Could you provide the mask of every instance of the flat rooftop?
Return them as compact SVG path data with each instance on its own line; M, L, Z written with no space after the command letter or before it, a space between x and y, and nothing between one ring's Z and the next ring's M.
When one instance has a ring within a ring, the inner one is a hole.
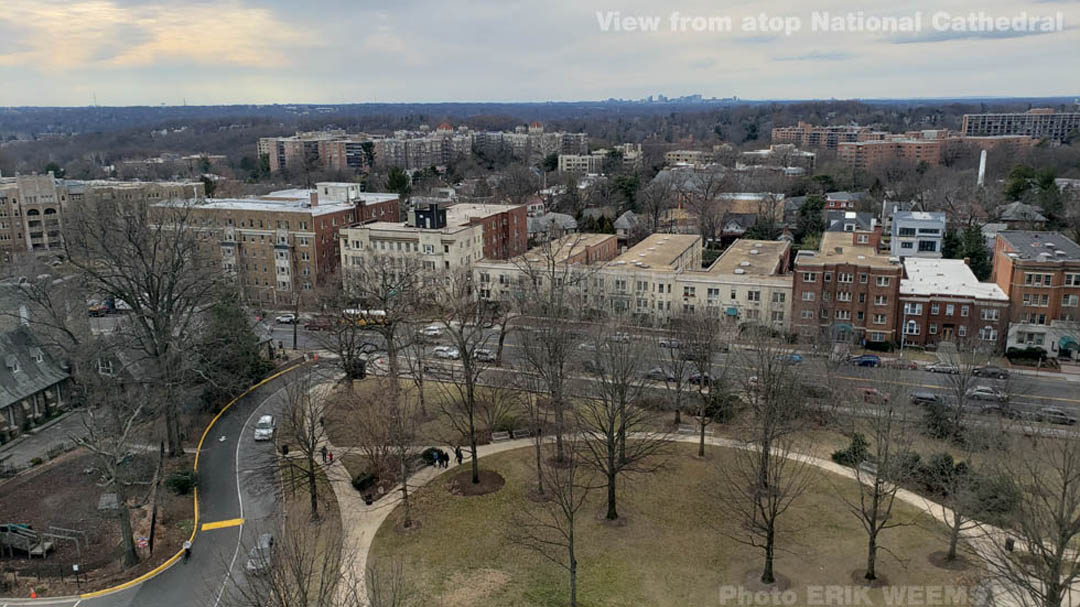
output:
M1059 232L1006 230L997 233L1012 249L1017 259L1032 261L1080 261L1080 246Z
M711 274L741 274L757 276L765 276L776 275L784 267L782 257L787 255L790 248L790 243L785 241L774 241L739 239L734 242L706 271Z
M888 255L878 253L874 247L865 245L853 245L853 232L829 232L823 233L820 249L816 252L810 251L800 251L796 259L797 263L805 263L838 264L843 263L874 268L895 268L900 267L899 263L891 261Z
M674 268L679 257L692 247L700 247L701 236L676 234L662 234L658 233L649 236L627 251L610 262L615 265L642 264L651 268Z
M493 215L509 211L520 205L491 204L473 203L459 203L445 207L447 214L447 223L448 227L457 227L468 225L470 219L477 218L484 218Z
M964 260L950 259L928 259L911 257L904 260L905 277L900 281L900 296L921 296L944 295L996 300L1007 303L1010 299L997 284L990 282L980 283Z
M616 238L615 234L578 233L580 234L567 234L546 244L531 249L523 255L511 260L511 263L535 263L552 260L556 263L561 263L572 255L577 255L591 248Z

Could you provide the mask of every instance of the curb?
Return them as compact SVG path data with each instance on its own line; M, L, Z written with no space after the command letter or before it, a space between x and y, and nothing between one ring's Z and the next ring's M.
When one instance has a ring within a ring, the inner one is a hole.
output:
M200 453L204 440L214 425L236 402L245 397L260 387L279 377L299 368L312 361L305 359L291 366L282 369L268 376L250 387L230 401L215 415L204 430L197 444L193 466L193 470L197 473ZM82 600L100 597L122 591L142 583L158 575L176 563L183 556L183 548L166 561L148 572L128 581L112 587L67 598ZM193 543L198 532L199 522L198 487L193 490L194 518L193 530L189 540ZM50 601L55 602L65 597L46 597ZM45 604L45 600L34 600L33 604Z

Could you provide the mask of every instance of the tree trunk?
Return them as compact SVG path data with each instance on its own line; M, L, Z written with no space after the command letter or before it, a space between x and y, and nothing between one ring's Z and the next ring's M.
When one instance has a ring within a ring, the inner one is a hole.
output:
M952 561L956 560L958 543L963 519L958 513L954 512L953 515L953 523L950 529L949 547L945 559L947 561Z
M537 424L534 443L535 444L536 460L537 486L538 494L543 496L544 492L543 476L542 467L542 453L541 448L542 440L542 436L539 430L539 424Z
M867 566L865 576L864 574L865 579L872 581L876 579L876 553L877 549L876 540L876 531L870 533L868 543Z
M765 557L765 563L761 578L761 582L765 584L773 584L775 581L773 564L774 560L774 553L775 531L773 524L769 523L766 534Z
M501 329L500 329L496 355L496 366L502 367L503 362L503 357L504 345L506 336L505 323Z
M570 607L577 607L577 563L575 555L574 532L574 523L572 518L569 523L568 545L569 559L570 593Z
M166 395L167 400L165 408L165 414L166 430L169 453L170 457L176 457L184 455L182 440L180 434L179 419L175 404L170 393Z
M607 507L606 520L615 520L619 517L616 508L616 475L613 469L610 469L607 475Z
M565 462L565 457L563 440L564 416L563 407L561 401L561 396L556 398L553 394L552 403L554 405L555 425L556 453L556 461L560 463Z
M401 478L402 485L401 490L403 510L403 528L409 528L412 526L411 511L408 489L408 466L404 451L400 451L399 455Z
M316 467L313 452L307 456L308 469L307 473L308 479L308 485L310 497L310 512L311 510L310 520L315 521L319 520L317 486Z
M677 427L681 422L681 410L679 406L675 406L675 411L674 422Z
M119 488L119 482L116 482L117 492L116 491L118 509L117 514L123 540L123 558L122 563L125 568L133 566L138 563L138 556L136 550L130 518L130 512L126 500L126 496L123 490Z
M477 484L480 482L479 477L479 472L477 452L477 444L473 413L471 408L469 414L469 430L472 476L472 483Z
M706 425L703 420L699 420L700 434L699 440L698 457L705 457L705 445L706 429Z

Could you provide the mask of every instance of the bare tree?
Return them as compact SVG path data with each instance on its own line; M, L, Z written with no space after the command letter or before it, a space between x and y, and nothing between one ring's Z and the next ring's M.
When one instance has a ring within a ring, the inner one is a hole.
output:
M747 437L747 447L736 450L733 464L720 469L726 479L728 491L722 494L721 505L741 522L744 534L732 538L762 550L765 556L761 580L763 584L775 583L774 562L776 547L777 522L813 481L815 468L798 455L792 435L802 414L803 397L799 389L799 374L781 346L766 337L758 336L746 354L746 364L750 368L745 387L751 417L743 431Z
M72 209L73 217L66 222L64 245L68 260L78 271L89 290L124 302L131 308L125 328L133 334L132 346L140 351L158 385L170 456L183 453L179 413L179 402L184 382L189 380L191 342L199 337L200 314L220 293L226 281L220 264L209 253L219 246L211 229L197 217L192 205L156 206L148 213L146 203L103 199L85 203Z
M389 563L381 564L369 564L366 571L367 577L366 587L368 599L367 607L406 607L412 604L415 596L415 590L409 579L403 562L399 559L392 559Z
M640 367L642 362L649 359L649 351L640 344L601 329L594 335L597 356L593 376L590 382L590 397L579 404L575 418L582 437L582 456L604 479L607 489L607 520L618 520L616 482L631 473L640 473L654 471L660 465L655 457L662 454L669 441L665 434L653 432L653 414L637 403L648 382Z
M286 397L283 413L283 438L291 449L295 447L296 451L285 458L285 464L299 471L301 479L306 483L310 501L310 520L315 521L319 520L319 487L318 478L321 465L321 449L327 442L323 421L328 409L335 401L328 399L327 389L313 381L313 375L305 374L289 378L285 385Z
M673 207L675 196L674 186L671 180L660 178L652 181L638 192L638 206L647 219L650 233L661 232L661 221L665 213Z
M563 460L557 462L549 443L549 455L541 460L548 489L548 499L530 506L516 514L509 540L539 554L544 558L566 570L569 576L569 606L577 606L577 522L592 487L589 470L579 452L577 435L567 435L564 442Z
M1004 531L991 528L984 529L985 539L979 542L977 550L994 579L1020 604L1044 607L1059 607L1066 603L1071 591L1080 579L1080 552L1075 548L1080 536L1080 443L1071 438L1046 438L1035 435L1030 438L1021 438L1007 457L1001 458L1000 473L1018 486L1019 499Z
M542 455L542 447L544 440L544 429L546 422L546 411L539 397L540 389L539 383L535 377L529 375L519 374L515 378L522 393L516 401L521 411L525 414L533 440L537 480L537 495L541 496L545 495Z
M676 325L676 334L681 343L682 349L680 356L689 362L690 384L695 388L696 398L691 408L691 412L698 426L699 434L698 457L704 457L707 430L708 426L729 416L734 412L730 410L732 387L730 370L737 357L732 354L726 354L717 361L717 354L729 351L734 338L735 325L721 321L705 312L699 312L680 318Z
M730 181L724 172L713 169L694 170L691 177L675 186L681 198L685 201L686 207L696 218L704 246L711 247L716 237L725 213L725 206L719 196L729 187Z
M931 368L944 373L945 383L946 402L929 406L926 417L927 428L931 436L957 442L963 441L965 435L965 426L969 415L977 403L972 396L972 390L978 386L992 382L992 378L981 377L985 372L984 367L988 365L992 358L992 349L977 340L962 339L954 342L941 343L938 350L939 366Z

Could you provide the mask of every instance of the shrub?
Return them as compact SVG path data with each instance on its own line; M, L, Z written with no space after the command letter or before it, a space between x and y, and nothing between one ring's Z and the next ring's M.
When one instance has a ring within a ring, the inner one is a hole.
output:
M832 455L832 459L835 463L847 466L854 467L866 460L869 452L868 448L869 444L864 435L860 433L853 433L849 447L844 449L835 451Z
M165 485L171 490L178 495L185 495L191 492L197 485L197 474L193 471L172 472L165 480Z
M377 478L374 474L368 473L363 473L352 479L352 485L358 492L363 493L371 489L377 483Z
M885 352L890 352L894 350L895 346L893 342L884 341L880 342L874 342L868 341L865 345L866 350Z
M40 457L35 457L31 459L31 466L37 466L42 464L44 460Z

